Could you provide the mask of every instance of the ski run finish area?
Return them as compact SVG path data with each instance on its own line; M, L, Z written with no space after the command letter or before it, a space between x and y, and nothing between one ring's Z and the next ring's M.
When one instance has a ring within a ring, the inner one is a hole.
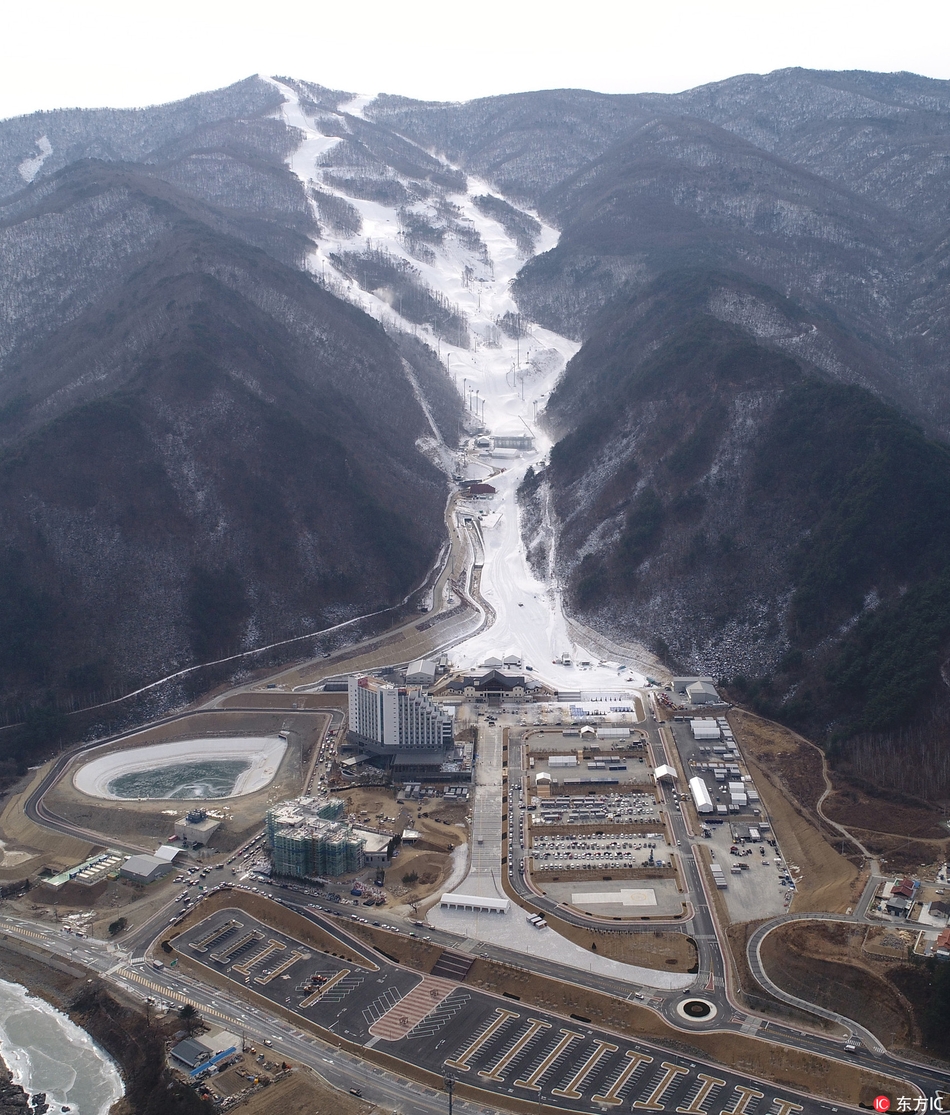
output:
M274 778L288 746L285 739L274 737L228 737L177 741L111 752L81 766L72 778L76 790L93 797L115 800L138 800L142 798L232 798L253 793L266 787ZM176 767L175 775L163 786L162 773L169 772ZM149 792L150 785L160 792Z

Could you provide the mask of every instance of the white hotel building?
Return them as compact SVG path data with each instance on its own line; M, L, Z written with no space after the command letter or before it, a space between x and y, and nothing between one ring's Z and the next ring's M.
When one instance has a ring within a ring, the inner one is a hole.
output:
M348 681L349 715L349 738L363 749L377 755L396 755L401 752L427 751L440 754L452 749L454 741L454 711L433 702L422 690L382 683L373 678L351 675Z

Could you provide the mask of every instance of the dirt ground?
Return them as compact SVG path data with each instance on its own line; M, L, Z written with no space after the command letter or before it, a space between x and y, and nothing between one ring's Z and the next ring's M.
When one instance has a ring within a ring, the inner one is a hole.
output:
M864 926L815 922L797 922L781 927L767 936L762 947L762 960L771 978L786 991L855 1019L872 1031L888 1047L910 1047L920 1043L912 1007L885 976L893 965L870 958L862 950L865 934Z
M741 993L740 998L748 1008L806 1031L826 1033L843 1040L847 1032L844 1027L787 1004L775 998L763 989L754 978L748 965L746 947L749 939L762 922L747 922L730 925L726 931L735 976Z
M685 934L658 930L653 932L618 932L577 926L548 914L547 919L550 927L568 939L597 954L614 960L656 969L664 968L675 972L687 972L693 969L697 961L696 949Z
M387 787L358 787L338 793L347 802L347 813L359 816L364 823L395 833L410 828L420 832L421 838L414 846L404 845L399 848L392 863L385 871L385 887L394 905L415 904L437 891L450 874L452 867L451 852L468 840L468 819L471 805L435 797L421 800L410 799L400 806L393 791ZM403 882L404 876L416 875L415 881Z
M944 814L934 805L873 796L829 768L833 789L821 807L827 817L846 827L888 869L895 872L918 872L926 877L947 860L950 849ZM789 729L738 709L729 714L754 776L760 770L814 831L817 827L816 804L824 790L821 751ZM804 878L791 910L842 910L846 870L810 841L801 848L801 859L795 859L792 843L787 850L787 857L801 866ZM849 843L827 826L822 826L823 842L850 857ZM801 840L800 826L790 818L792 833ZM810 853L818 870L808 870L805 861ZM774 803L759 787L770 813ZM808 898L815 880L822 880Z
M930 803L895 800L891 797L870 795L862 789L844 781L840 776L832 772L832 780L836 791L824 801L823 810L827 816L849 828L853 826L869 831L925 840L947 841L946 813Z
M372 1115L383 1110L374 1104L352 1096L333 1087L309 1069L301 1068L267 1088L259 1090L237 1108L244 1115L323 1115Z
M123 879L110 880L105 891L92 905L82 906L42 901L36 888L18 898L9 900L6 908L8 912L36 919L67 923L77 919L85 920L84 931L103 940L108 937L108 926L120 916L126 917L128 924L127 929L146 921L178 894L180 889L167 879L144 887Z
M822 757L814 747L788 729L745 712L733 712L731 717L744 757L767 810L782 852L790 865L795 865L801 870L791 911L844 912L857 901L863 882L858 867L835 848L816 824L815 806L825 786L822 776Z
M26 878L47 864L58 870L85 860L93 845L36 825L27 818L24 811L24 803L37 784L41 781L47 770L45 766L39 770L31 772L29 778L18 784L7 797L0 813L0 837L6 844L4 859L0 864L0 879L7 880ZM27 859L16 852L31 853Z

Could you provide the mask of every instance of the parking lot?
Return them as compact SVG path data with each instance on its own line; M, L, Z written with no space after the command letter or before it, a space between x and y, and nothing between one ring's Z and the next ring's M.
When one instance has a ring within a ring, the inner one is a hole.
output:
M749 1115L816 1115L822 1109L815 1101L717 1066L706 1065L675 1051L599 1031L578 1019L569 1020L444 979L436 981L380 959L361 965L329 955L257 920L239 908L218 911L176 939L176 947L194 961L243 987L250 980L256 993L283 1005L319 1027L364 1046L375 1046L406 1063L501 1096L515 1096L564 1111L599 1112L605 1109L689 1110L701 1115L713 1110L740 1110ZM366 951L354 941L346 940L347 952Z
M657 803L653 794L640 793L624 794L613 793L582 796L564 796L539 799L532 820L532 826L553 825L589 825L599 823L614 825L633 823L641 824L655 822L658 827L662 826Z
M579 880L557 883L546 880L539 884L547 896L557 902L572 906L579 911L593 917L629 919L678 917L683 914L684 897L680 892L675 878L624 879L604 881L598 875L589 881Z
M786 911L793 892L786 880L790 877L780 850L767 842L771 835L770 830L763 829L763 841L735 843L729 823L710 825L704 830L711 835L702 841L709 846L715 860L723 869L728 887L719 892L724 898L731 917L737 921L746 921L777 916Z
M533 835L531 848L525 855L531 859L533 870L577 869L581 868L614 869L641 867L666 867L670 865L671 852L666 845L664 832L658 831L653 833L595 835L574 837Z

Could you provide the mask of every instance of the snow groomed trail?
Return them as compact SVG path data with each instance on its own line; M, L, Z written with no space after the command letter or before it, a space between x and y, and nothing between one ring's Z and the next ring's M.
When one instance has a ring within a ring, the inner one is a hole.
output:
M481 516L485 553L480 592L496 613L495 623L451 651L457 668L479 667L489 658L515 654L552 688L618 697L645 682L643 674L617 663L601 664L595 654L572 643L556 584L540 581L528 563L520 528L516 491L528 467L543 462L552 444L535 422L566 364L578 349L577 343L531 322L523 321L520 338L510 337L497 326L500 317L519 314L509 286L527 259L502 225L475 206L478 195L502 196L487 183L468 176L464 192L452 193L440 203L439 197L390 206L341 191L339 165L329 182L323 160L343 140L321 133L318 120L305 113L296 90L270 78L286 99L279 112L283 120L304 136L288 163L303 183L340 198L359 211L363 227L355 235L339 236L322 226L320 241L308 260L308 269L335 293L350 300L383 323L420 337L441 357L471 417L494 435L533 436L533 451L475 449L454 464L463 475L488 479L498 492L491 500L460 504L460 513ZM385 288L367 292L335 264L333 255L382 251L413 268L419 279L459 311L467 323L468 346L402 317L398 298ZM406 210L428 223L446 228L440 243L431 243L424 253L410 253L405 232ZM535 241L535 254L547 251L557 243L558 232L531 213L542 227ZM339 113L360 116L372 98L359 97L339 106ZM445 225L446 200L453 216Z

